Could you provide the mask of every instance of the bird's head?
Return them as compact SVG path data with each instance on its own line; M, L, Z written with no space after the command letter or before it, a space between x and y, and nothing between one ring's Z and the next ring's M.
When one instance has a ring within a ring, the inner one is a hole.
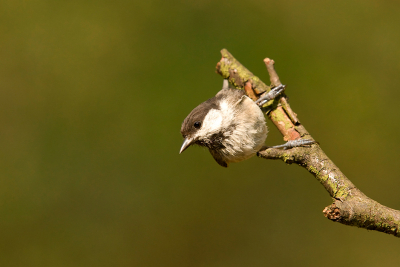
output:
M185 150L191 145L195 144L211 148L214 144L215 136L222 132L222 115L218 104L215 98L212 98L202 103L194 109L191 112L185 119L182 124L181 131L182 136L184 137L184 141L181 147L180 152L181 153Z

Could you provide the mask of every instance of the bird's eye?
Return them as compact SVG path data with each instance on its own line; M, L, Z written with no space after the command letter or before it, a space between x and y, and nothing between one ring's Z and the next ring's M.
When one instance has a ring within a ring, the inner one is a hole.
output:
M198 129L199 128L201 127L201 122L197 121L194 123L194 127Z

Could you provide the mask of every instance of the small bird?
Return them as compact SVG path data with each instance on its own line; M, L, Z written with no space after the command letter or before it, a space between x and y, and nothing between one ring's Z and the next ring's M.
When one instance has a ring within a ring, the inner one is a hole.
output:
M268 132L264 115L260 108L257 104L244 94L243 90L229 88L228 80L224 80L224 84L222 90L217 93L216 96L202 103L194 109L185 119L182 124L181 131L184 141L179 152L181 153L191 145L196 144L208 148L211 154L218 164L227 168L229 163L243 161L255 155L261 148L264 144ZM269 95L274 97L278 94L276 90ZM281 93L285 86L281 86L278 91ZM266 97L261 102L262 104L270 98Z
M218 92L216 96L202 103L194 109L191 112L185 119L182 124L181 131L184 141L179 152L181 153L191 145L196 144L208 148L211 154L218 164L227 168L229 163L243 161L255 155L261 148L264 144L268 132L264 115L260 107L280 94L285 90L285 85L279 85L273 88L267 93L255 102L245 95L243 90L229 88L229 82L225 78L222 90ZM309 139L298 139L289 141L283 145L273 146L270 148L278 148L289 149L295 147L317 143L316 141Z

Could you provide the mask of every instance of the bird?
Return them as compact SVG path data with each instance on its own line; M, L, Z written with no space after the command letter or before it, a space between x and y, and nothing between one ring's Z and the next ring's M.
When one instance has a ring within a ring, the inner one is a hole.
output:
M265 117L261 108L266 102L273 99L279 95L284 91L286 86L281 84L272 88L269 92L264 94L255 102L245 95L244 90L235 89L230 86L228 79L224 79L223 86L221 90L212 98L205 101L192 110L184 120L181 127L181 131L184 141L180 149L180 154L192 145L199 145L207 148L217 163L223 167L228 167L229 163L243 161L255 155L264 146L268 133L268 129L266 125ZM300 146L319 143L311 139L288 140L286 144L269 147L279 149L288 149Z
M264 115L258 104L245 95L244 90L230 88L228 81L225 78L223 87L214 97L207 100L196 107L190 113L184 120L181 127L181 133L184 139L180 152L181 153L190 146L196 144L208 148L210 153L218 164L226 168L230 163L243 161L255 155L261 148L264 144L267 137L268 131ZM270 98L265 97L257 102L262 104ZM277 91L283 92L284 86ZM277 90L274 91L276 95Z

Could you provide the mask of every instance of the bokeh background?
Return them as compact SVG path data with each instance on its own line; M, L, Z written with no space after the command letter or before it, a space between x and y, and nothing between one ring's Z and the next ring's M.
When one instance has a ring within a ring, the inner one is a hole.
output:
M178 154L182 139L179 132L182 121L195 106L214 95L221 88L222 78L214 72L222 48L226 48L253 73L268 83L263 57L273 58L294 110L305 126L337 165L368 196L389 207L400 209L400 178L398 173L400 72L400 2L379 0L347 1L220 1L202 0L192 1L164 0L128 1L0 1L0 266L208 266L400 266L400 241L393 236L334 223L324 218L321 210L332 202L327 192L307 171L297 166L255 158L223 169L215 163L207 150L196 147ZM268 145L282 144L283 139L270 122Z

